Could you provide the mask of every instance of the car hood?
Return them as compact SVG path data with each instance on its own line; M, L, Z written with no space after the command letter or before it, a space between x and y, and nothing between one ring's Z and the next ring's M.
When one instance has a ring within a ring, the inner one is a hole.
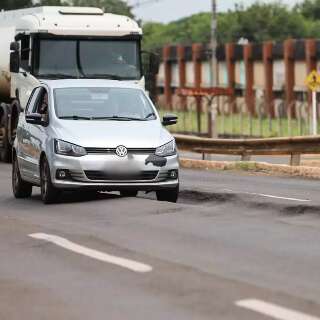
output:
M123 145L128 148L156 148L170 141L172 137L168 131L164 128L158 120L150 121L96 121L74 120L60 120L54 125L56 138L85 147L110 148L115 148L120 145Z

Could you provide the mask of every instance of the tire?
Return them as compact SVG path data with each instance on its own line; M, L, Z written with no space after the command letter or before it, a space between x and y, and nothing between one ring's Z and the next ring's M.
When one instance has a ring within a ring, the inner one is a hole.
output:
M16 135L17 128L19 119L20 111L21 113L21 108L19 100L14 100L11 104L10 108L11 112L11 116L9 125L8 136L8 140L10 145L13 146Z
M32 194L32 184L29 183L22 180L19 168L18 161L16 157L13 158L12 169L12 188L14 196L18 199L27 198L31 196Z
M44 157L41 162L40 169L40 181L41 197L44 204L52 204L56 202L58 198L60 193L58 189L54 187L52 183L49 164L46 158Z
M9 118L8 120L9 112L9 106L5 104L2 104L0 108L1 108L0 113L0 128L3 132L2 145L2 147L0 147L0 160L6 163L11 163L12 159L12 147L9 142Z
M179 194L179 184L177 187L163 190L160 190L156 191L157 200L160 201L165 201L175 203L177 202Z
M136 197L138 195L138 191L132 190L122 190L124 191L120 191L120 195L123 197Z

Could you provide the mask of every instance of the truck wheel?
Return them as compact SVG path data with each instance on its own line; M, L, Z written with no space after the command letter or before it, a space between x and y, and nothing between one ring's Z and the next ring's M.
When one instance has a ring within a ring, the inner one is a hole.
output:
M9 136L8 140L12 147L13 146L16 135L17 128L19 119L20 111L21 113L21 108L19 100L14 100L11 104L11 114L9 126Z
M3 103L0 107L0 160L7 163L10 163L12 159L12 146L10 145L8 136L9 130L9 122L8 118L9 112L9 106Z
M12 171L12 188L14 196L18 199L31 197L32 193L32 185L29 183L24 181L21 177L17 158L15 157L13 158Z
M165 201L175 203L177 202L179 193L179 184L177 187L156 191L157 200L160 201Z
M41 162L40 171L40 179L41 197L44 204L52 204L56 202L58 198L59 194L59 190L53 186L51 179L50 169L49 164L46 158L44 157Z

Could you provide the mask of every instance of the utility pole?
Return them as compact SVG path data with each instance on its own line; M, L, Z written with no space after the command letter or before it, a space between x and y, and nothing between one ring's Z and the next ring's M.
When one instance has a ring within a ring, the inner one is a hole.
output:
M217 54L217 2L216 0L212 0L212 11L211 34L211 50L212 54L211 63L211 86L214 88L218 86L217 71L218 65L216 52ZM217 105L217 98L215 98L212 102L211 106L211 110L209 112L209 133L212 138L216 138L217 136L216 123Z

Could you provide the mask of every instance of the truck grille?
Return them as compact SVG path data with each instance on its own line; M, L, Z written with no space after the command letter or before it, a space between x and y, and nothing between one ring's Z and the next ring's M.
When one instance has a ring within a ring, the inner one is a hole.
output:
M157 177L158 173L158 171L143 171L136 173L119 174L115 173L99 171L85 171L86 176L89 180L100 181L134 181L153 180Z

